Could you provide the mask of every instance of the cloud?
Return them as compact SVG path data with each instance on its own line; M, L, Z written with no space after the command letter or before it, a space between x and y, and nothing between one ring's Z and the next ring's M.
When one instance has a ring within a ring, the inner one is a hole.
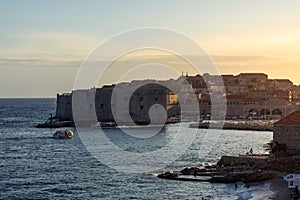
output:
M100 42L103 40L98 37L92 35L86 34L81 34L74 32L36 32L34 33L30 33L18 35L19 38L26 44L30 44L30 47L27 46L27 48L35 50L54 50L62 52L84 52L89 51L93 48Z
M75 33L71 32L34 32L36 33L13 34L9 36L5 35L5 41L0 46L0 65L16 64L29 65L42 65L63 64L70 65L77 64L83 60L88 54L98 43L103 41L101 39L93 35Z
M283 60L284 58L279 57L275 57L259 55L211 55L212 59L217 63L232 63L249 62L257 62L268 61Z
M49 58L47 59L26 58L10 58L0 57L0 66L9 66L13 65L14 66L41 66L41 67L45 66L58 65L65 66L78 67L81 61L77 61L54 59Z

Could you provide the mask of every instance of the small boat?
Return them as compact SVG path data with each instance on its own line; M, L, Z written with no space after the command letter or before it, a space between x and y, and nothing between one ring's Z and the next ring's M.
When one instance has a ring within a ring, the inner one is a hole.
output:
M177 117L172 117L168 118L166 122L167 124L178 123L180 122L180 119Z
M57 131L53 134L53 136L54 138L59 139L72 139L74 135L72 131L70 130L59 130Z

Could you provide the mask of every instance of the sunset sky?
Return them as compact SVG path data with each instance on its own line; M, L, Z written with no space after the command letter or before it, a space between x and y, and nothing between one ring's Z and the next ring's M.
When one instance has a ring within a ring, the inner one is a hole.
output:
M75 77L80 64L93 49L100 43L114 35L127 30L143 27L158 27L175 30L194 40L207 51L214 61L222 74L237 74L243 72L262 72L268 74L270 78L290 78L296 85L300 84L300 23L300 0L263 0L244 1L236 0L221 1L211 0L203 1L199 0L189 1L170 0L160 1L156 0L146 1L135 0L121 1L70 1L65 0L37 1L29 0L25 1L3 0L0 4L0 97L55 97L56 93L68 92L72 90Z

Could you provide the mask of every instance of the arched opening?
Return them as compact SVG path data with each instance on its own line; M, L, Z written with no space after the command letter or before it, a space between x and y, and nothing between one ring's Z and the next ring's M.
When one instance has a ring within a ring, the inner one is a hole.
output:
M283 111L282 113L282 110L278 109L274 109L272 112L272 115L277 115L278 116L282 115Z
M250 109L248 113L248 118L255 119L257 119L259 115L259 111L258 110L253 108L254 109Z
M269 109L262 109L260 112L260 118L262 119L266 119L270 116L271 112Z

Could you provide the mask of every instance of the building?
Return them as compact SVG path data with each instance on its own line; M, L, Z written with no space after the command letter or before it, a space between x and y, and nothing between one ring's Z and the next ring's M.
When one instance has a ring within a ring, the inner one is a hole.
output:
M199 75L193 76L188 76L186 77L187 81L191 84L193 88L205 88L207 87L205 82L202 76L198 74Z
M227 94L243 95L243 94L247 93L248 89L246 85L240 84L231 84L225 83L225 89Z
M69 94L57 95L57 102L56 117L62 120L73 120L72 106L75 105L75 111L81 115L82 120L95 117L93 116L83 116L83 111L87 109L90 111L85 114L96 112L96 118L100 121L110 121L114 120L115 116L119 116L119 121L130 117L135 121L142 123L146 123L150 120L148 112L152 105L159 104L163 106L167 111L167 117L184 117L188 120L191 120L199 115L210 116L214 115L221 116L226 115L227 118L233 119L237 118L260 119L279 119L293 112L299 108L300 104L300 86L294 86L290 80L286 79L268 79L268 75L261 73L242 73L238 75L211 75L206 73L201 76L200 74L193 76L183 75L176 79L164 80L160 81L154 80L136 80L129 82L83 90L76 90ZM83 102L73 102L73 98L76 93L76 99ZM84 104L84 102L89 102L87 107L79 104ZM113 95L117 95L114 102L112 102ZM200 110L194 107L199 104ZM117 87L118 93L114 92ZM129 110L129 112L124 112L124 110ZM123 108L119 108L121 104ZM140 85L143 88L139 89ZM126 96L129 94L133 96Z
M132 124L132 122L139 124L146 124L161 117L157 116L150 119L149 112L150 108L154 105L153 109L159 109L158 105L161 105L166 111L168 107L168 98L169 90L165 87L158 84L150 83L137 88L137 84L124 83L116 85L107 85L100 88L95 88L80 90L74 90L72 93L68 94L57 95L57 105L55 117L63 121L73 120L85 122L96 120L106 122L116 121L122 124ZM154 115L157 112L153 112Z
M300 127L300 110L297 110L291 114L275 123L273 129L273 141L278 143L279 144L285 144L287 148L287 153L292 154L296 154L300 153L300 131L299 133Z
M295 102L300 102L300 86L295 86L294 84L292 91L292 101Z
M243 108L243 100L246 98L242 95L228 95L226 96L227 102L227 112L226 116L229 118L241 118L243 116L243 112L242 112L241 108Z
M297 189L300 193L300 174L289 174L283 177L283 178L286 182L287 180L288 186L288 188L291 189Z
M241 73L236 77L239 79L240 83L246 84L249 85L255 85L255 86L259 84L261 84L267 81L268 79L268 75L267 75L263 73Z
M56 107L56 111L55 118L57 118L62 121L71 121L73 120L72 109L72 94L70 93L64 93L60 95L58 94L57 93Z
M283 90L292 90L293 86L293 82L292 82L288 79L272 79L268 80L269 82L269 86L272 87L277 88Z

